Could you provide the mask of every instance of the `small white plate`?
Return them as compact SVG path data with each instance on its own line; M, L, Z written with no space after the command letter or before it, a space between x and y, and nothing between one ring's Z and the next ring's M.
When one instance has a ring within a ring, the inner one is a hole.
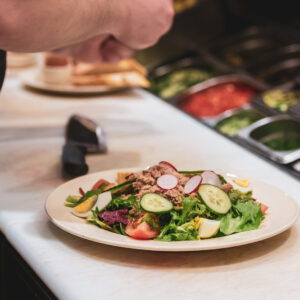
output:
M37 69L33 69L21 73L20 76L21 80L24 85L37 90L49 92L54 93L68 94L75 95L94 94L103 93L108 93L123 90L128 88L122 87L98 86L80 86L72 85L71 83L67 84L51 84L47 83L40 79L39 73Z
M109 170L79 177L63 184L56 189L48 198L45 205L46 211L52 222L60 228L67 232L85 239L104 244L120 247L144 250L159 251L192 251L209 250L225 248L243 245L260 241L276 235L290 228L295 222L299 214L299 207L295 200L279 189L266 183L260 181L250 180L254 195L257 200L269 206L269 210L265 219L262 223L259 229L251 231L239 233L224 237L195 241L162 242L150 240L145 241L137 240L101 229L99 227L89 224L83 219L77 217L71 214L71 209L64 206L65 198L70 194L78 194L78 188L81 187L87 191L98 179L103 178L109 181L115 181L117 172L120 171L127 171L132 172L138 169ZM225 176L231 183L232 173L228 176ZM217 171L221 174L226 174L226 172Z

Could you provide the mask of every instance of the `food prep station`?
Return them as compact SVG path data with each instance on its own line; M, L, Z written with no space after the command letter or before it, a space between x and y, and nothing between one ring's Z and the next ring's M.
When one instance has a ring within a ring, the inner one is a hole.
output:
M299 129L300 115L300 96L299 92L300 72L300 45L299 34L288 34L283 30L279 31L275 26L265 26L254 18L244 24L239 28L213 37L208 35L205 40L200 38L196 25L196 13L201 20L201 15L208 4L200 5L178 16L185 25L189 24L188 33L180 32L180 28L176 28L159 44L152 49L137 54L137 58L149 65L151 85L150 91L168 103L185 112L202 123L250 151L265 158L266 160L299 179L300 149L300 133ZM211 12L211 18L217 18L216 12ZM165 53L169 51L170 55L167 60ZM254 133L260 131L259 137ZM221 96L216 94L218 89ZM241 21L237 18L236 22Z
M197 299L201 297L217 299L253 299L263 297L269 299L285 298L298 299L300 294L297 284L299 265L299 220L292 229L265 241L240 247L197 253L156 253L125 249L93 243L70 235L55 227L48 219L43 207L45 199L58 186L66 181L61 172L61 158L65 126L70 115L80 113L100 123L108 135L108 154L89 155L87 161L90 173L115 168L144 167L166 158L185 170L197 167L221 169L243 177L268 182L294 197L299 202L300 155L299 150L299 130L300 104L286 105L287 101L275 102L275 108L265 104L264 97L266 92L277 90L289 93L299 90L298 63L299 24L291 18L286 28L273 24L264 26L264 4L257 1L242 5L232 0L226 4L222 1L198 1L198 5L177 14L173 30L155 47L137 54L137 58L148 67L150 79L154 81L174 70L197 69L187 83L188 87L179 87L179 95L163 97L155 90L132 89L113 94L81 96L49 95L22 88L19 78L8 76L0 96L0 189L2 198L0 205L1 279L8 279L5 293L13 297L21 289L25 299L77 299L101 297L112 299L158 299ZM235 103L235 107L218 107L214 116L200 118L183 111L184 104L189 95L204 94L218 86L217 92L227 90L227 98L242 90L242 100ZM262 11L262 19L257 15L257 4ZM293 95L287 94L289 104ZM209 27L213 19L215 27ZM294 30L288 31L290 25Z

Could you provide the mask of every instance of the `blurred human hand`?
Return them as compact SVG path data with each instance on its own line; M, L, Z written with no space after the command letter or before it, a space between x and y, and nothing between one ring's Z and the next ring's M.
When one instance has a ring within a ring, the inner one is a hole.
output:
M55 52L61 54L72 57L76 60L88 63L101 62L117 62L122 59L126 59L133 56L134 51L117 40L110 35L102 35L78 44L76 44L66 48L56 50Z
M85 62L113 62L132 57L135 49L142 49L151 46L157 42L159 38L169 30L172 24L174 15L173 0L153 0L149 1L141 0L123 0L121 5L116 2L112 2L111 8L114 12L113 24L111 27L110 34L103 34L83 42L55 51L70 56L77 60Z
M169 30L172 24L174 15L173 0L123 0L120 6L120 19L115 24L115 29L113 33L116 39L133 49L142 49L154 45L159 39L159 38Z

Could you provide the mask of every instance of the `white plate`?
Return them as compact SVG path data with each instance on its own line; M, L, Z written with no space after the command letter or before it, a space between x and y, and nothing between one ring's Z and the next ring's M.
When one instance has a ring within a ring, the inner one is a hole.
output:
M295 200L285 193L277 188L263 182L251 180L251 188L254 192L254 197L259 201L269 206L268 214L259 229L240 233L229 236L204 240L196 241L161 242L150 240L147 241L137 240L101 229L99 227L89 224L83 219L77 217L71 214L71 209L64 206L65 198L70 194L78 194L78 188L81 187L87 191L98 179L102 178L115 182L117 171L127 171L131 172L138 169L134 169L112 170L92 174L80 177L65 183L58 187L49 197L46 202L46 211L52 222L60 228L67 232L85 239L109 245L120 247L136 249L156 251L191 251L208 250L232 247L252 243L266 239L276 235L290 228L295 222L299 213L298 205ZM222 174L227 174L224 172L218 171Z
M54 93L73 94L83 94L81 95L88 94L106 93L118 91L126 89L126 87L121 87L99 86L76 86L71 84L50 84L45 82L41 80L37 69L34 69L21 73L20 76L22 83L26 86L39 90Z

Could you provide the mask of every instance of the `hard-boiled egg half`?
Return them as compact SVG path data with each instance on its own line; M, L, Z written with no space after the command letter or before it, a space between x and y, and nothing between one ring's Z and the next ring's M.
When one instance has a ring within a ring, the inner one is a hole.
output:
M111 202L112 198L111 192L107 191L107 192L102 193L98 196L99 195L94 195L90 197L86 200L80 204L73 208L72 213L76 216L84 218L88 217L91 213L91 210L96 210L96 206L100 212L102 210Z
M207 219L205 218L200 218L200 219L199 236L201 238L208 238L212 237L217 234L218 231L220 227L220 221Z

